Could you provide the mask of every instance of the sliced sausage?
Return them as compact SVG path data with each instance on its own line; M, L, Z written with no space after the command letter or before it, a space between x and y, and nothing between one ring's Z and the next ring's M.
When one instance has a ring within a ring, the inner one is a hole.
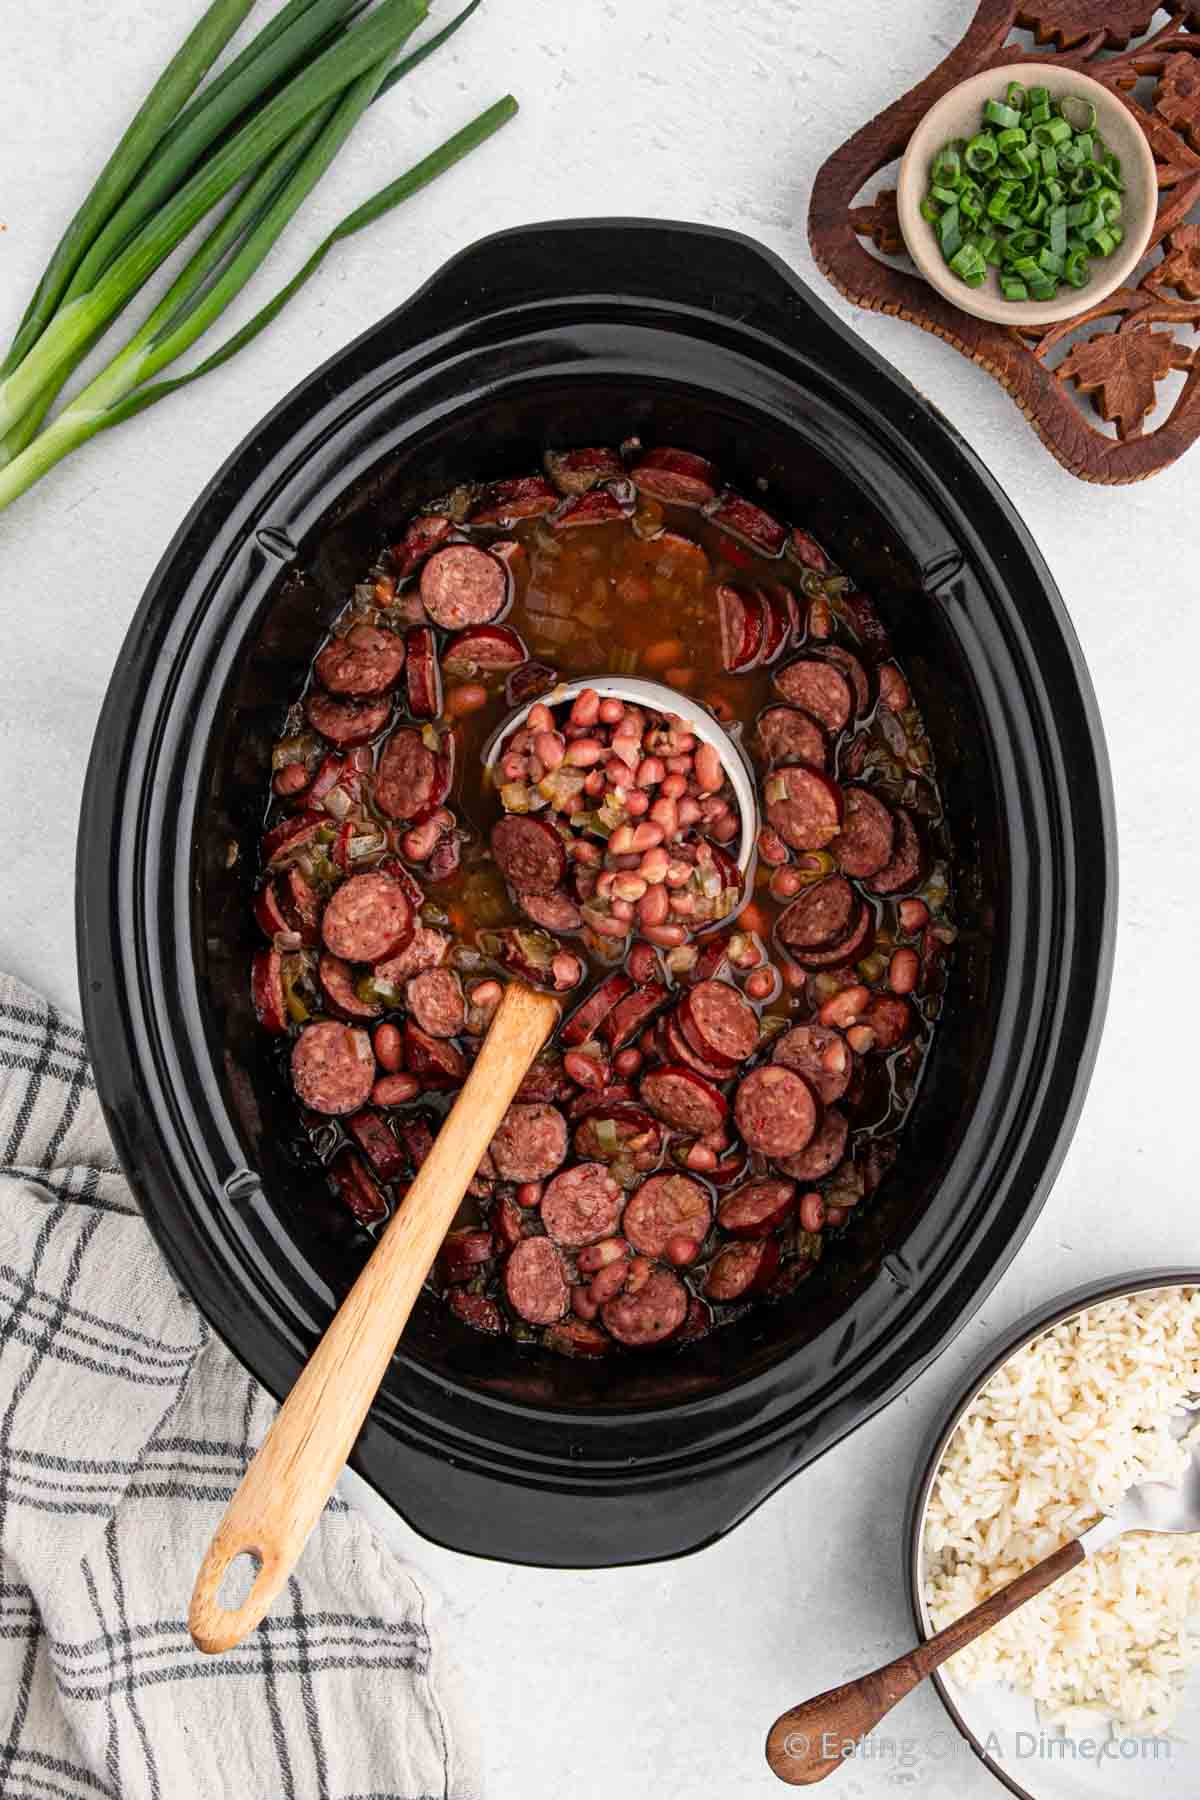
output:
M521 910L537 925L552 932L570 932L580 929L583 923L581 914L575 903L565 891L558 889L546 895L517 892L514 897Z
M383 1009L381 1002L367 1002L360 999L356 991L354 971L347 962L326 952L319 957L318 974L322 989L331 1007L343 1017L356 1020L370 1020L378 1017Z
M321 690L312 690L304 700L305 716L314 729L341 749L366 744L383 730L391 715L391 699L361 700L337 699Z
M723 1198L718 1209L717 1220L722 1229L739 1238L756 1238L768 1236L789 1217L795 1205L797 1187L791 1180L763 1179L749 1182L737 1188Z
M386 1199L375 1180L352 1150L345 1148L334 1157L329 1166L329 1173L337 1187L341 1198L358 1222L365 1226L376 1224L388 1216L388 1207Z
M301 1102L314 1111L330 1115L355 1114L366 1105L375 1079L376 1065L369 1035L363 1030L334 1021L322 1021L306 1025L294 1045L291 1058L292 1080Z
M646 1073L640 1084L639 1092L646 1106L666 1123L690 1134L703 1136L721 1129L728 1115L728 1104L718 1088L690 1068L680 1065L666 1065Z
M528 1069L515 1096L517 1102L527 1103L538 1102L553 1103L569 1099L575 1091L575 1085L565 1073L561 1054L556 1049L540 1052Z
M446 644L442 659L443 670L457 679L466 679L476 675L516 669L528 659L528 651L516 632L504 625L488 624L464 629L453 636Z
M557 1174L548 1182L541 1203L541 1216L549 1236L565 1248L577 1249L611 1236L620 1222L624 1193L602 1162L582 1162Z
M562 838L554 826L547 821L530 815L508 814L497 822L490 833L492 854L509 884L519 893L548 896L561 886L566 870L566 852Z
M706 509L709 520L721 530L743 540L762 555L773 557L781 555L788 536L786 529L766 511L730 490L726 490L715 505L711 505Z
M296 930L296 926L285 910L282 898L276 884L269 884L257 893L254 900L253 909L256 922L267 938L273 941L278 933L290 933Z
M564 500L550 522L555 530L619 522L626 518L626 511L613 493L605 489L598 489L589 493Z
M405 658L405 642L393 632L380 630L364 622L353 626L345 636L333 639L317 657L315 667L318 678L332 694L371 697L385 694L394 686L402 671Z
M799 709L785 705L773 705L759 716L752 741L755 752L764 761L770 763L802 762L823 771L827 763L827 750L823 730L812 717Z
M729 1303L745 1299L767 1287L778 1269L780 1254L778 1239L767 1237L759 1240L735 1243L722 1250L711 1265L704 1286L704 1293L714 1301Z
M413 914L404 888L393 876L374 871L349 877L334 892L322 916L322 937L327 948L335 956L349 962L374 963L395 955L413 935Z
M273 948L264 948L256 952L252 964L251 993L253 1006L260 1024L268 1031L276 1035L282 1035L288 1031L289 1019L282 976L282 954Z
M823 644L816 653L823 659L840 669L848 681L853 698L856 715L866 713L869 709L871 701L871 691L870 682L864 665L849 649L837 644Z
M438 968L443 961L451 941L447 933L424 926L417 926L409 942L399 954L376 965L375 974L378 980L396 988L402 987L412 977L424 971Z
M806 889L791 902L777 920L775 930L778 938L788 951L798 954L810 950L821 950L844 939L856 925L862 904L847 880L841 876L833 876Z
M374 797L379 808L391 818L405 821L413 819L432 804L440 782L439 759L426 745L419 731L406 726L392 735L384 746L377 768Z
M761 659L762 666L769 666L775 662L792 639L795 626L795 600L788 590L773 585L761 584L759 590L767 608L766 631Z
M895 817L896 842L891 860L870 878L868 884L874 892L883 895L901 893L915 886L921 878L923 865L922 847L915 824L908 809L896 808Z
M753 1008L738 989L727 981L709 980L695 985L682 997L679 1008L679 1020L683 1033L698 1054L718 1066L733 1068L750 1057L758 1047L759 1035L758 1018Z
M792 952L794 959L807 970L837 969L854 964L867 954L873 937L875 923L871 908L862 905L856 916L855 922L847 936L824 949L796 950Z
M426 611L435 624L446 630L457 631L491 622L503 610L508 598L508 575L504 566L486 551L473 545L460 543L449 545L433 554L423 567L420 579L420 595Z
M844 873L860 879L878 875L891 861L896 845L896 828L894 816L888 806L867 788L849 787L844 792L844 813L842 830L830 843L831 853Z
M409 1010L419 1027L433 1038L451 1038L462 1032L467 1015L462 987L457 975L448 968L433 968L415 975L407 984L406 997Z
M781 1065L772 1063L753 1071L740 1082L735 1096L734 1111L737 1128L748 1147L773 1159L801 1152L813 1137L817 1123L817 1103L806 1082L798 1075Z
M346 1128L370 1163L376 1175L385 1182L394 1181L404 1173L406 1166L405 1154L385 1120L378 1112L368 1108L346 1119Z
M603 1022L602 1032L610 1050L615 1053L633 1041L652 1018L670 998L670 991L662 982L651 980L618 1002Z
M456 1286L451 1289L447 1297L450 1308L465 1325L491 1335L503 1335L506 1329L505 1322L495 1302L483 1295L475 1293L464 1287Z
M402 540L391 548L392 564L397 577L401 579L412 573L422 560L448 538L453 530L453 522L447 515L434 513L416 517L410 523Z
M294 915L295 928L300 930L305 944L314 945L318 942L321 910L321 901L317 892L298 867L293 865L286 873L287 903Z
M790 764L775 769L765 778L766 820L792 849L821 850L838 835L843 815L843 803L841 789L820 771L801 764Z
M665 1173L652 1176L641 1184L627 1203L622 1224L623 1234L639 1254L654 1259L663 1258L669 1241L680 1236L690 1238L698 1247L707 1235L711 1221L712 1211L709 1195L699 1182L683 1174Z
M444 1281L451 1284L472 1281L483 1266L492 1261L495 1253L495 1245L491 1232L483 1230L458 1230L449 1232L444 1240L438 1255L438 1271Z
M849 1128L846 1116L837 1108L828 1108L819 1129L810 1142L802 1151L776 1159L782 1171L797 1181L808 1184L821 1180L836 1167L844 1155Z
M543 1339L546 1347L560 1354L575 1357L595 1358L612 1352L612 1340L601 1328L584 1320L572 1317L548 1328Z
M862 1016L862 1023L875 1033L874 1050L888 1052L896 1048L912 1034L914 1018L912 1007L907 999L894 995L878 994L873 996Z
M717 1065L699 1056L685 1036L680 1026L678 1013L673 1013L662 1021L662 1040L661 1049L665 1061L672 1063L681 1063L707 1079L719 1083L728 1079L733 1069L728 1065Z
M848 1088L854 1068L854 1058L843 1036L835 1029L813 1022L795 1027L780 1037L774 1046L773 1059L803 1077L825 1106L832 1105L842 1098Z
M565 1267L557 1246L548 1236L523 1238L509 1254L504 1267L504 1288L509 1302L521 1318L534 1325L550 1325L561 1319L568 1308L569 1289Z
M473 525L503 525L516 520L548 513L557 507L559 496L543 476L505 478L488 484L468 520Z
M833 566L828 556L815 539L805 531L796 528L792 531L787 548L788 556L805 568L820 573L832 572Z
M554 1106L545 1102L514 1103L508 1109L491 1142L490 1150L498 1175L504 1180L519 1183L542 1180L558 1169L567 1154L568 1140L567 1124L561 1112Z
M448 1089L462 1084L466 1077L467 1065L463 1055L451 1041L431 1037L410 1017L404 1023L404 1059L406 1070L420 1080L422 1086L429 1089Z
M601 1310L602 1323L618 1342L634 1348L647 1347L672 1337L683 1324L688 1312L688 1292L679 1278L668 1270L653 1270L647 1280L633 1293L622 1293L605 1303Z
M624 467L618 454L610 448L581 448L564 452L548 451L543 459L546 473L560 493L567 497L586 493L603 481L624 476Z
M830 732L835 733L845 728L852 715L854 703L849 681L841 671L826 661L814 658L804 658L786 665L774 673L774 684L785 699L812 715Z
M738 589L724 582L717 589L718 618L723 668L730 672L743 672L756 666L762 657L767 629L767 603L757 589Z
M565 1022L560 1032L561 1041L569 1047L578 1045L597 1035L602 1024L614 1007L635 989L633 979L622 970L614 970L602 980Z
M413 626L406 635L406 680L408 709L415 718L435 719L441 714L443 701L442 682L435 637L428 626Z
M325 813L307 810L301 814L283 819L265 834L262 843L262 860L268 868L283 868L303 851L330 822Z
M715 498L717 473L714 465L696 454L668 447L659 447L646 452L631 471L632 479L639 490L664 501L702 507Z

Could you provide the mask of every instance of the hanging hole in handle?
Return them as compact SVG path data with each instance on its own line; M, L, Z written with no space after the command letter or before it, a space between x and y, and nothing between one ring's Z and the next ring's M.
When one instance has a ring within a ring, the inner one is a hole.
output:
M247 1549L242 1551L228 1564L215 1597L217 1606L230 1613L240 1611L249 1598L263 1566L263 1558L257 1550Z

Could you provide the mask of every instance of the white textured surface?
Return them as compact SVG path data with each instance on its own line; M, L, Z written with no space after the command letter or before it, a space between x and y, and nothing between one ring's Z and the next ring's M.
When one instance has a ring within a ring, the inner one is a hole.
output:
M580 1800L656 1792L687 1800L776 1792L760 1756L764 1729L782 1705L900 1651L910 1636L900 1577L901 1506L916 1445L967 1360L1028 1305L1090 1276L1197 1257L1192 1027L1200 1008L1193 925L1198 880L1195 703L1200 634L1196 492L1200 454L1133 490L1086 488L1059 470L994 383L941 344L896 321L853 313L834 295L833 306L935 401L972 442L1023 511L1062 587L1093 671L1115 770L1124 887L1116 982L1099 1068L1073 1149L1041 1222L997 1292L932 1372L887 1413L778 1495L718 1548L673 1565L604 1575L518 1571L439 1554L397 1529L444 1588L484 1732L494 1800L571 1791ZM399 300L453 252L490 229L539 218L622 212L700 219L756 234L830 297L811 265L803 225L810 181L823 155L935 61L967 24L971 0L859 0L843 42L817 47L828 11L796 0L559 0L490 0L459 40L375 111L264 274L277 279L337 216L507 88L525 109L495 144L405 210L343 248L294 309L245 356L195 390L88 448L0 520L0 584L9 628L0 662L0 963L74 1007L71 857L85 758L104 687L138 596L190 501L261 414L309 370ZM197 0L44 0L9 17L0 75L0 327L7 335L57 235L127 111L197 12ZM990 1776L950 1750L936 1701L920 1695L894 1721L912 1754L843 1771L838 1791L859 1800L914 1785L931 1800L999 1794Z

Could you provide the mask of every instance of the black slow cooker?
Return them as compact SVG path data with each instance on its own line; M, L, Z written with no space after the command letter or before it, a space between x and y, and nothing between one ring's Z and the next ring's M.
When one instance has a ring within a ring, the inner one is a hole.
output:
M84 795L78 869L81 980L95 1075L125 1167L176 1276L232 1351L278 1396L290 1386L368 1250L307 1153L250 1006L251 898L270 747L316 642L363 568L410 511L456 481L536 467L546 445L643 438L709 454L736 485L815 533L877 603L915 687L936 751L954 843L960 936L946 1008L897 1165L816 1274L792 1295L684 1348L583 1363L471 1332L431 1297L418 1306L357 1446L354 1465L422 1533L453 1548L524 1562L583 1567L662 1558L709 1542L900 1391L944 1347L991 1287L1028 1231L1063 1155L1092 1066L1109 981L1115 906L1114 826L1106 757L1088 677L1055 585L1011 505L945 420L832 317L778 260L744 237L690 225L605 220L548 224L493 236L456 257L412 299L300 385L236 451L175 536L136 614L103 709Z

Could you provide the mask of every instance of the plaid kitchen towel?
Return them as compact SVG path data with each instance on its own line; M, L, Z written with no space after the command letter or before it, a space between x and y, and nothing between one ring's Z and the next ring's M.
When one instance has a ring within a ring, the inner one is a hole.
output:
M227 1657L207 1658L193 1647L184 1622L191 1586L205 1546L269 1421L274 1404L213 1336L174 1283L130 1196L106 1134L80 1029L19 983L0 975L0 1795L24 1800L396 1800L476 1800L476 1759L444 1648L429 1627L426 1593L344 1502L332 1500L285 1593L258 1631Z

